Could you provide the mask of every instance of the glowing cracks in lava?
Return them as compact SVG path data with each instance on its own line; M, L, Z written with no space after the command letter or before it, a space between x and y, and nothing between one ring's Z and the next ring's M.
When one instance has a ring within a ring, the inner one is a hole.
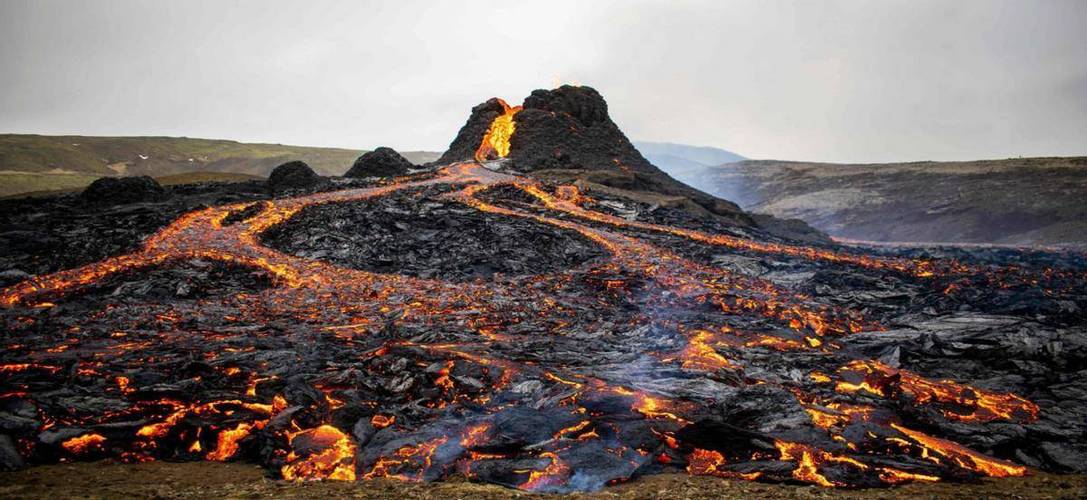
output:
M670 402L641 393L636 396L636 401L632 409L650 418L668 419L684 425L690 422L670 410L669 403Z
M688 464L686 470L690 475L707 475L732 479L755 480L762 476L762 472L743 473L725 470L721 470L720 467L726 464L725 458L719 451L695 448L693 452L687 457Z
M895 369L876 361L855 360L839 369L839 374L857 381L842 380L838 382L835 388L840 393L866 392L883 397L892 397L895 391L900 391L912 397L917 404L943 403L951 406L955 410L943 410L943 414L947 419L965 422L987 422L995 420L1030 422L1037 420L1039 409L1034 403L1014 394L990 392L948 380L932 381L908 371ZM972 409L965 413L959 409Z
M464 433L460 443L465 448L470 448L484 444L484 438L486 438L491 427L490 423L483 423L468 428Z
M850 405L839 403L829 403L824 407L808 404L801 403L808 415L816 426L824 429L828 429L849 424L858 421L869 421L871 415L874 410L872 407L857 405Z
M846 484L828 479L820 470L820 466L831 465L844 466L862 471L875 470L882 481L889 484L895 484L911 481L935 482L941 480L937 476L911 473L890 467L875 467L846 456L838 455L804 444L788 442L777 440L775 444L779 451L781 460L795 461L797 466L792 473L793 479L826 487L846 486Z
M528 479L517 487L521 489L532 491L538 491L561 484L566 481L571 472L570 467L556 454L552 452L542 452L539 457L550 459L549 463L544 469L531 472Z
M245 422L239 423L235 428L221 431L218 437L218 441L216 449L209 453L206 458L217 461L226 461L235 455L238 450L238 442L248 436L253 429L263 427L264 421L253 423L253 424Z
M687 346L680 356L683 368L711 371L721 369L734 369L738 367L718 353L713 346L714 333L706 330L694 330L689 337Z
M394 424L396 420L396 416L390 416L378 414L374 414L371 419L371 425L376 429L382 429L390 426Z
M891 424L892 428L904 434L926 450L929 450L950 460L960 467L992 477L1010 477L1023 476L1028 472L1026 468L1006 461L988 457L956 443L924 434L895 424Z
M817 450L802 444L776 441L775 445L781 453L781 460L792 460L797 462L797 468L793 470L792 475L798 480L815 484L826 487L840 486L840 484L831 481L818 472L816 461L817 457L824 459L835 456L821 450ZM868 468L861 463L862 468Z
M30 363L12 363L10 364L6 364L0 365L0 374L7 374L20 373L33 370L39 370L46 371L50 373L55 373L61 370L59 367L49 366Z
M352 481L356 479L355 464L356 445L350 437L331 425L323 425L318 427L289 434L289 443L292 449L287 458L287 463L280 469L285 480L312 480L327 479Z
M694 475L710 475L716 473L719 466L725 464L725 459L721 453L713 450L696 449L688 456L688 461L687 472Z
M136 390L130 387L130 378L123 376L119 376L114 378L119 390L124 394L130 394Z
M510 107L503 99L497 99L503 109L503 113L495 118L483 138L480 145L475 153L475 159L480 162L508 156L510 148L510 139L515 131L516 125L513 118L515 114L522 110L522 106Z
M395 451L392 456L380 457L375 463L371 470L362 476L363 479L372 479L381 477L406 481L420 481L427 470L432 464L432 458L438 448L448 442L449 437L440 437L414 445L403 446ZM406 474L404 470L415 470L416 474Z

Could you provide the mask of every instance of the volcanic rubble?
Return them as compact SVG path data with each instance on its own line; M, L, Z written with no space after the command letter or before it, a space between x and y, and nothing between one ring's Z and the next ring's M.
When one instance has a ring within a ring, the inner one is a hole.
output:
M386 147L380 147L365 153L358 158L344 176L354 178L381 177L387 177L405 175L415 168L413 164L393 149Z
M79 196L0 201L0 237L4 242L0 320L0 460L5 467L73 460L247 460L265 465L273 477L292 478L440 480L456 475L533 491L592 490L649 473L676 471L741 479L851 487L1028 474L1032 469L1083 473L1087 467L1087 263L1081 255L982 249L947 253L838 247L801 226L805 242L792 240L779 222L750 216L674 182L624 145L595 90L565 87L533 93L519 113L496 99L477 107L441 164L407 177L370 180L323 179L271 189L259 182L171 187L149 200L88 206ZM556 141L553 119L592 139ZM505 140L489 145L499 116L513 118ZM549 171L577 183L557 185L526 174Z

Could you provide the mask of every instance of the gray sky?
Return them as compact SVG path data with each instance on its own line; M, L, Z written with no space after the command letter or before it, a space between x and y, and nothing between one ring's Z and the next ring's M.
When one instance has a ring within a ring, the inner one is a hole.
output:
M593 86L607 98L613 118L631 138L722 147L753 158L837 161L945 160L1087 154L1087 1L855 1L851 2L699 1L475 1L471 2L371 1L88 1L0 0L0 132L102 135L169 135L322 146L443 150L466 119L471 106L493 95L518 103L533 89L571 81Z

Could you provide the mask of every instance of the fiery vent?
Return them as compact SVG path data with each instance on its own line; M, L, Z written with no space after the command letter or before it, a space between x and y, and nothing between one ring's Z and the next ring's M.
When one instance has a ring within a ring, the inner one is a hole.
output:
M484 161L497 158L504 158L508 156L510 148L510 140L515 131L516 125L514 121L514 115L522 110L521 106L510 107L503 99L497 99L503 109L503 113L494 119L482 140L480 145L475 154L476 161Z

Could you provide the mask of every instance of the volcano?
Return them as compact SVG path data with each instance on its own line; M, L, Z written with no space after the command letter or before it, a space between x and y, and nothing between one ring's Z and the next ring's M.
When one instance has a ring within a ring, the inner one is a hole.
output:
M1087 263L1081 255L995 249L955 250L866 249L839 246L803 223L755 215L673 180L643 158L610 119L604 99L590 87L536 90L517 107L495 98L478 105L440 160L401 177L334 178L270 189L262 182L173 186L149 199L94 203L73 195L0 202L0 234L8 248L0 259L0 322L0 464L9 468L72 460L234 460L260 463L274 478L437 481L456 476L538 492L594 490L649 474L674 471L746 480L854 487L1029 475L1032 471L1083 472L1087 469L1087 320Z

